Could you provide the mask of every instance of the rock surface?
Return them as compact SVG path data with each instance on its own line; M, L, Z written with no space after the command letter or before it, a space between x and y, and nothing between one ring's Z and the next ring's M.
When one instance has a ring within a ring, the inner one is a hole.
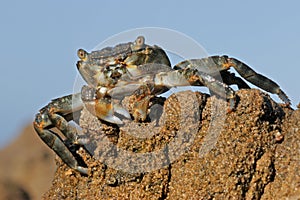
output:
M300 155L299 151L300 139L300 109L294 111L274 102L269 96L257 89L237 91L239 101L235 111L227 113L227 104L222 99L188 91L174 94L163 103L156 104L151 108L149 122L144 123L126 122L124 126L119 126L102 123L85 110L82 111L80 123L84 134L91 139L87 140L86 151L82 148L77 151L89 168L89 175L85 176L71 170L59 159L56 160L58 166L51 189L44 195L44 199L267 199L300 198Z
M24 128L19 137L6 147L0 151L0 200L5 200L9 199L14 200L27 200L31 199L35 200L39 200L44 193L50 188L52 179L53 179L56 167L54 160L55 155L37 136L33 129L32 123Z

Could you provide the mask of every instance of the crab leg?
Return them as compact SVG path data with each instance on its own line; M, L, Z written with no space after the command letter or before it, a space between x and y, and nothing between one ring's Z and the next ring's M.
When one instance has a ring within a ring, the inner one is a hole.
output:
M78 143L77 138L77 133L76 128L71 126L67 121L73 120L73 113L82 109L82 104L80 94L76 94L74 95L70 95L60 98L54 100L46 106L40 110L40 112L36 115L35 120L33 124L36 131L40 137L50 148L54 150L59 157L70 167L84 174L87 174L87 169L79 165L76 159L66 144L74 144ZM67 139L66 142L63 141L58 134L57 134L49 129L54 127L58 128L64 135Z
M245 88L243 89L248 89L250 88L246 82L240 78L235 76L234 74L227 71L228 67L222 65L227 62L225 57L216 56L212 56L210 57L199 59L192 59L183 61L174 66L174 69L182 69L186 68L195 69L201 72L207 73L215 78L221 79L225 84L230 85L236 84L239 89Z
M185 68L186 69L181 69L169 72L163 72L159 73L155 76L154 81L156 86L164 86L169 87L182 86L197 85L204 86L208 87L211 91L220 96L229 100L230 106L230 110L234 109L235 103L235 93L233 89L232 89L227 85L219 81L210 75L206 73L199 71L195 69Z
M235 76L226 70L232 67L244 78L248 81L262 89L268 92L278 95L280 99L288 105L290 105L290 101L286 94L281 90L278 84L266 77L262 75L257 73L246 64L234 58L230 58L225 55L223 56L212 56L207 58L199 59L193 59L184 61L178 64L173 68L178 69L183 69L185 68L196 69L199 71L209 74L214 77L220 74L224 82L229 85L233 84L237 84L239 88L251 88L240 78Z
M235 84L237 85L239 89L250 89L250 87L244 80L239 77L236 77L234 73L230 73L229 71L222 71L220 72L221 74L222 80L225 84L229 85L233 85Z
M277 94L282 101L286 103L284 104L290 105L290 101L286 94L281 90L278 84L266 77L262 75L257 73L244 63L234 58L227 58L228 63L226 65L234 67L237 72L243 77L250 82L255 85L270 93Z

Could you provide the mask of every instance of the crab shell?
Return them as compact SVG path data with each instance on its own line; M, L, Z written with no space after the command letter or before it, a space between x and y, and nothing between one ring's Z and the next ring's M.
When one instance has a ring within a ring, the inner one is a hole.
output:
M132 83L143 76L150 75L163 71L167 71L171 70L171 65L169 59L164 51L159 47L155 45L154 46L146 45L145 40L143 36L139 36L134 42L120 44L114 47L107 47L99 51L93 51L89 53L82 49L79 49L77 53L80 59L77 63L77 68L84 79L89 85L97 88L100 87L112 88L123 85L128 81ZM155 69L143 66L146 63L154 63L158 65Z

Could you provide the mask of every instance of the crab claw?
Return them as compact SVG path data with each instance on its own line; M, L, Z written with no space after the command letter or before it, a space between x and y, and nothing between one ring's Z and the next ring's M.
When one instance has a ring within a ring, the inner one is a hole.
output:
M116 124L123 124L123 123L120 118L119 118L114 115L111 115L109 114L105 116L104 115L100 116L98 115L97 117L105 121Z
M116 124L123 124L122 120L114 114L118 114L123 116L127 118L130 118L130 115L127 110L120 106L115 104L114 106L110 100L111 99L104 98L100 98L102 99L96 99L92 101L87 101L86 100L85 105L89 112L98 118L105 121Z
M114 112L119 114L129 119L131 118L130 114L129 113L126 109L121 106L117 104L116 104L114 105L113 106Z
M113 104L110 97L96 97L96 89L92 88L93 87L84 86L82 89L81 93L82 101L84 102L85 106L89 112L98 118L105 121L116 124L123 124L122 120L114 114L116 114L121 115L127 118L130 118L130 115L126 109L121 106L117 104Z

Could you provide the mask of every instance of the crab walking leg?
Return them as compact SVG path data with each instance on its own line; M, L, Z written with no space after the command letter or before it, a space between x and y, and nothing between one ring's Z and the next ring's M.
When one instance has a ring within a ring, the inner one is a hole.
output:
M236 77L234 73L230 73L229 71L222 71L220 72L222 79L222 80L225 84L229 85L233 85L235 84L237 85L239 89L250 89L250 86L242 79L240 77Z
M45 107L41 109L37 115L33 124L36 131L40 137L50 148L54 150L59 157L70 167L84 174L87 174L87 168L79 166L78 162L69 149L59 136L59 135L49 129L54 127L58 128L66 137L71 143L75 144L77 141L77 133L75 128L68 124L68 120L72 120L73 108L73 104L77 111L82 109L82 105L79 93L74 95L70 95L60 98L54 100Z
M259 87L268 92L275 94L277 94L282 101L286 103L284 104L290 105L290 101L286 94L281 90L278 84L266 77L262 75L257 73L252 69L244 63L236 59L232 58L227 58L228 62L228 66L232 66L241 76L253 84Z
M239 77L236 77L234 74L227 71L228 67L227 65L227 61L225 56L221 57L222 56L213 56L209 57L200 59L192 59L183 61L174 66L175 69L182 69L186 68L195 69L201 72L203 72L209 74L215 78L220 76L221 75L222 80L225 84L230 85L236 84L237 85L239 89L250 89L250 88L246 82Z
M229 100L230 106L230 110L234 109L235 105L235 94L234 90L227 85L221 82L214 78L210 75L203 72L198 71L198 70L187 68L183 69L182 69L169 72L162 72L156 75L154 79L155 85L160 86L173 87L177 86L202 85L207 87L216 94L220 96Z

